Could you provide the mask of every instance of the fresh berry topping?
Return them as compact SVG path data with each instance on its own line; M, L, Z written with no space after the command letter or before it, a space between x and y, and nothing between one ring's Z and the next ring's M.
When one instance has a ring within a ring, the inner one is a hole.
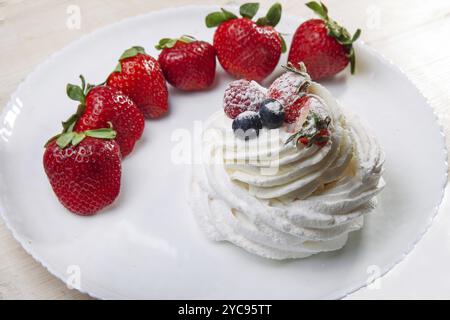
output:
M159 55L158 59L166 79L170 84L179 89L189 91L207 89L212 85L215 77L216 61L216 56L214 47L210 44L204 41L199 41L190 36L183 36L178 39L173 39L167 38L161 39L156 48L163 51Z
M307 137L300 137L299 139L298 137L298 142L306 146L307 144L308 146L309 140Z
M109 76L107 80L107 85L118 89L133 100L147 118L157 118L163 116L168 110L168 93L166 84L163 73L158 62L152 57L146 54L142 47L132 47L123 53L116 68Z
M233 119L240 114L245 111L258 111L260 103L265 99L266 93L266 89L264 88L254 81L250 81L243 79L239 80L236 80L230 83L227 87L224 94L224 100L223 105L224 111L229 118Z
M289 124L296 122L300 114L301 109L303 108L310 103L310 98L308 95L298 96L299 95L295 96L295 100L288 105L284 108L285 116L285 117L284 121Z
M329 140L330 136L330 131L327 129L321 129L317 135L315 139L314 143L320 147L326 145Z
M284 109L282 105L278 100L270 99L265 99L261 104L259 112L261 119L262 124L267 128L272 129L279 128L283 123L285 114Z
M307 98L303 98L311 82L311 79L306 71L306 66L302 63L298 64L298 67L295 66L289 62L288 66L284 66L286 72L277 78L269 87L267 97L278 100L284 107L285 115L285 123L291 123L295 122L301 109L307 101Z
M281 54L286 48L283 38L274 28L280 20L282 8L279 3L274 4L269 10L266 16L258 19L255 23L252 19L256 14L259 8L259 3L248 3L240 7L241 18L226 10L212 13L206 17L206 23L207 27L218 27L214 35L214 45L220 63L225 70L236 78L244 78L250 80L261 81L269 75L275 68L280 58Z
M313 111L314 108L311 108L305 120L301 125L300 129L286 140L286 144L294 142L298 148L300 144L309 147L314 144L320 147L322 147L326 145L330 139L330 135L329 126L331 122L331 118L320 113Z
M298 66L293 66L295 65L289 63L288 66L282 66L287 71L273 81L268 90L267 97L278 100L284 106L288 106L294 102L300 94L306 91L311 82L310 78L303 63L298 64Z
M47 144L43 159L44 168L53 190L61 203L71 212L81 215L92 215L109 205L116 199L120 192L121 172L121 157L119 145L113 140L115 133L110 127L105 129L90 130L83 132L68 131L50 140Z
M104 85L94 86L88 84L86 87L84 78L80 76L82 83L81 87L71 84L67 84L67 93L70 98L80 102L77 112L73 115L64 123L64 127L67 128L74 123L74 127L73 131L79 132L107 127L110 122L117 133L116 141L119 145L123 157L127 156L133 149L136 141L141 137L145 125L143 114L131 99L118 90L114 88Z
M262 127L261 119L258 113L253 111L245 111L237 116L233 121L232 126L233 131L237 137L247 140L251 138L257 137L259 135L259 131Z
M353 44L361 34L361 30L359 28L353 36L344 28L338 24L328 16L328 8L322 3L318 3L314 1L305 4L322 18L320 19L311 19L301 24L296 31L293 38L289 54L288 61L294 63L304 62L312 79L320 79L330 77L341 71L350 63L352 74L355 70L355 56Z

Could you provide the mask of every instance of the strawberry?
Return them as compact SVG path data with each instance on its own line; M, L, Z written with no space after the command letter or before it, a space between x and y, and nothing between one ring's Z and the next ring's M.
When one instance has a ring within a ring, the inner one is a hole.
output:
M303 137L298 138L298 143L300 143L308 147L309 146L313 144L317 145L317 146L321 147L325 146L328 142L330 137L330 133L328 129L320 129L316 134L315 136L311 137L301 136Z
M120 192L121 172L121 158L119 145L114 141L115 131L110 128L105 128L94 130L89 130L79 133L69 130L52 139L47 143L43 159L44 168L53 190L61 203L70 211L79 215L92 215L109 205L116 199Z
M316 95L310 94L307 91L300 94L292 104L291 104L284 108L285 114L285 122L290 124L296 122L299 118L302 109L306 108L304 111L315 110L318 115L321 111L323 114L323 107L324 109L323 102Z
M300 63L298 68L292 64L288 64L288 66L283 66L287 71L277 78L270 86L268 90L267 95L269 98L278 100L284 107L285 117L285 123L291 123L295 122L299 115L301 108L305 106L309 99L308 97L304 95L311 82L311 79L307 72L304 64Z
M328 16L328 10L324 4L313 1L305 4L319 15L322 19L310 19L300 25L294 34L288 58L289 62L296 64L300 62L304 62L312 79L316 80L333 76L344 69L350 63L352 75L355 70L355 52L352 44L357 40L361 33L359 28L353 36L344 28L338 24Z
M285 116L285 123L293 123L297 119L300 110L306 102L307 98L299 98L304 94L311 83L311 79L306 71L305 65L301 62L298 67L296 67L289 62L288 66L283 66L287 71L277 78L270 86L267 92L267 96L271 99L277 100L284 106Z
M274 28L278 23L281 17L281 6L278 2L272 6L265 17L259 18L256 22L252 21L259 8L259 3L249 3L241 6L240 11L242 18L239 18L234 14L224 9L222 11L209 14L206 18L206 23L207 27L218 27L215 32L214 37L214 45L220 63L227 72L236 78L244 78L248 80L262 81L272 72L278 63L281 53L285 51L285 44L283 38Z
M236 80L230 83L227 87L224 93L223 107L225 112L229 118L234 119L241 113L245 111L258 111L260 103L265 99L266 93L266 89L262 87L254 81L250 81L243 79L239 80Z
M314 142L317 146L322 147L325 145L326 145L330 138L330 131L327 129L320 129L318 133L315 138L315 140Z
M285 117L284 121L289 124L296 122L296 121L300 114L300 110L305 107L309 102L310 104L310 96L306 95L302 95L304 96L296 96L296 99L291 103L284 108L285 116Z
M110 122L117 133L116 140L120 147L121 153L123 157L127 156L133 150L135 143L142 135L145 123L142 113L132 100L117 89L109 86L103 85L98 86L86 85L83 76L80 76L82 83L81 87L71 84L67 84L67 94L73 100L80 102L77 112L72 116L63 124L66 128L74 123L74 131L79 132L107 127Z
M157 60L146 54L144 48L135 46L125 51L120 58L117 67L109 76L106 82L108 86L118 89L133 100L147 118L158 118L165 114L168 110L168 95L167 86L161 69Z
M162 50L158 58L159 63L166 79L170 84L179 89L189 91L206 89L211 86L215 78L216 62L216 56L214 47L206 41L199 41L192 37L188 36L183 36L178 39L173 39L167 38L161 39L155 47L159 50Z
M300 137L298 140L298 142L306 146L307 144L308 146L309 141L310 140L306 137Z

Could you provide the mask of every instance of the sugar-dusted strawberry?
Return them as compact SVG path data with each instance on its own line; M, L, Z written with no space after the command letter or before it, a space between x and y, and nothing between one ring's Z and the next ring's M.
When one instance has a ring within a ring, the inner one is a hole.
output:
M269 86L267 94L269 98L278 100L284 107L287 107L297 100L298 96L307 89L311 82L311 79L306 70L305 66L302 62L296 66L288 62L288 66L282 66L287 71L280 76Z
M43 159L44 168L53 190L61 203L70 211L79 215L93 215L113 202L119 196L121 180L121 157L119 145L114 141L115 131L110 128L103 128L76 133L70 130L52 139L47 143Z
M322 129L320 129L318 133L315 137L315 141L314 142L317 146L322 147L327 144L330 138L330 132L328 129L324 128Z
M158 50L162 50L158 58L159 63L166 79L170 84L179 89L189 91L208 89L214 82L216 66L216 56L214 47L206 41L199 41L192 37L186 35L176 39L164 38L155 46Z
M284 109L285 115L284 121L289 124L296 122L300 114L301 109L303 108L310 103L311 98L307 95L300 96L296 95L294 100L289 103Z
M311 82L311 79L306 70L305 66L302 62L296 66L290 63L284 67L287 71L277 78L270 86L268 90L267 95L269 98L278 100L284 107L285 117L285 123L291 123L295 122L301 109L309 99L304 95Z
M206 18L206 23L207 27L218 27L215 32L214 37L214 45L220 63L225 70L236 78L244 78L250 80L261 81L271 74L280 59L281 53L285 51L285 46L283 38L274 28L278 23L281 17L281 6L278 2L272 6L265 17L259 18L256 22L252 21L259 8L259 3L249 3L241 6L240 11L242 18L239 18L234 14L224 9L222 11L209 14Z
M324 113L324 107L323 102L317 95L311 94L306 91L301 94L293 103L285 107L285 122L290 124L298 121L300 116L304 109L307 111L311 110L315 110L315 113L320 114Z
M308 20L300 25L296 31L293 38L288 58L289 62L296 64L300 62L304 62L312 79L316 80L333 76L343 70L350 63L352 74L355 70L355 52L352 44L357 40L361 32L359 28L353 36L344 28L338 24L328 16L328 10L324 4L313 1L305 4L322 18Z
M80 103L76 113L69 118L63 125L67 128L74 123L74 131L79 132L107 127L110 122L117 133L115 140L119 144L123 158L133 151L135 143L142 135L145 126L144 117L142 113L132 100L117 89L106 85L93 86L88 84L87 87L83 76L80 76L82 84L79 86L71 84L67 84L67 93L70 98Z
M236 80L228 84L228 85L224 93L223 108L228 117L232 119L236 118L236 116L245 111L258 111L260 103L265 99L266 93L267 90L254 81L250 81L243 79L239 80Z
M165 114L168 110L168 95L167 86L160 66L157 60L146 54L144 48L135 46L125 51L120 58L117 67L109 76L107 80L107 85L118 89L133 100L147 118L158 118Z

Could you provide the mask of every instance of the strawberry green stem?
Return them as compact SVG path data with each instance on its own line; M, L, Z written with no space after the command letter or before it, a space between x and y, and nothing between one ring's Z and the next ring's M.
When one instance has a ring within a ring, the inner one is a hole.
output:
M68 129L72 129L76 122L81 116L85 110L85 103L86 97L91 89L95 87L95 85L87 84L83 75L80 75L81 82L81 86L76 85L72 84L67 84L66 91L67 94L70 99L80 102L77 109L76 113L70 116L67 120L62 122L63 132L71 131Z
M130 48L124 51L124 52L119 59L121 61L128 58L133 57L139 54L146 54L145 50L143 47L139 46L134 46Z
M329 117L321 118L317 113L310 111L307 117L307 119L303 124L301 129L292 135L286 140L285 145L291 142L295 142L297 148L301 142L301 138L306 138L308 142L307 143L307 147L309 147L314 143L324 143L329 140L329 136L323 136L320 134L322 129L328 129L331 122L331 118Z
M85 102L85 98L87 94L86 89L86 84L85 79L83 75L80 75L81 82L81 86L76 85L68 83L66 87L66 92L69 98L75 101L77 101L83 104Z
M117 134L115 130L114 131L111 124L109 121L110 128L103 128L91 130L87 130L82 132L76 132L72 130L64 132L59 135L54 137L50 141L56 139L56 143L62 150L70 145L76 146L83 141L86 137L90 137L109 140L115 138Z
M281 4L277 2L270 7L266 15L266 16L257 19L256 24L260 26L270 26L275 27L279 22L281 18L282 10ZM222 8L221 11L211 13L207 15L205 19L205 23L208 28L216 27L225 22L234 19L239 18L234 14ZM239 10L242 17L252 20L258 11L260 6L259 3L246 3L241 5ZM287 49L286 43L282 35L279 32L278 34L280 38L281 46L281 52L285 53ZM157 50L161 44L161 40L160 44L156 46Z
M146 52L144 48L140 46L134 46L124 51L120 57L118 63L113 71L114 72L121 72L122 70L121 61L126 59L129 58L137 56L139 54L146 54Z
M175 46L177 42L189 43L197 41L193 36L188 35L184 35L179 38L165 38L161 39L157 45L155 45L155 48L158 50L162 50L166 48L171 48Z
M240 10L240 12L241 16L249 19L253 19L259 9L260 5L259 3L248 3L241 5Z
M259 25L264 26L270 26L275 27L279 22L281 18L282 11L282 7L280 3L277 2L270 7L265 17L260 18L255 22Z
M226 10L222 8L221 11L211 13L207 15L205 19L205 23L208 28L216 27L225 22L234 19L238 18L235 14ZM260 18L255 22L259 25L264 26L270 26L275 27L279 22L281 18L282 8L281 4L277 2L271 6L267 13L265 17ZM248 3L241 5L239 10L242 17L252 20L258 11L260 6L259 3Z

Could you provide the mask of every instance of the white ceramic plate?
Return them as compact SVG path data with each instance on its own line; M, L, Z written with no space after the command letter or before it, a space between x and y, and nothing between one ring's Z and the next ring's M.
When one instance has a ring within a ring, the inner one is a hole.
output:
M144 137L135 150L124 162L122 192L114 206L96 216L87 218L71 214L60 205L52 191L42 168L43 145L47 138L59 131L60 121L72 113L76 105L65 97L65 83L78 81L77 76L82 72L90 82L100 83L114 67L118 57L124 49L136 44L143 45L151 55L156 55L153 45L162 37L189 34L211 42L213 31L204 26L204 16L216 7L185 7L146 14L106 27L75 42L52 56L31 74L12 96L0 119L0 212L16 238L30 254L59 278L67 280L79 266L81 273L81 291L103 298L340 298L363 286L377 274L384 274L410 252L429 226L442 198L447 172L444 140L433 113L424 98L399 70L364 45L357 45L358 71L354 77L346 74L324 83L340 101L366 120L384 148L387 156L385 171L386 188L379 198L379 207L367 218L364 230L351 235L349 243L341 251L300 260L277 262L253 256L230 244L209 242L197 226L187 204L189 165L174 164L171 160L171 151L176 142L171 139L174 130L182 128L192 130L194 120L204 120L220 107L224 87L231 79L220 69L214 89L199 93L183 93L170 89L171 114L159 121L147 121ZM291 33L302 19L284 16L278 30Z

